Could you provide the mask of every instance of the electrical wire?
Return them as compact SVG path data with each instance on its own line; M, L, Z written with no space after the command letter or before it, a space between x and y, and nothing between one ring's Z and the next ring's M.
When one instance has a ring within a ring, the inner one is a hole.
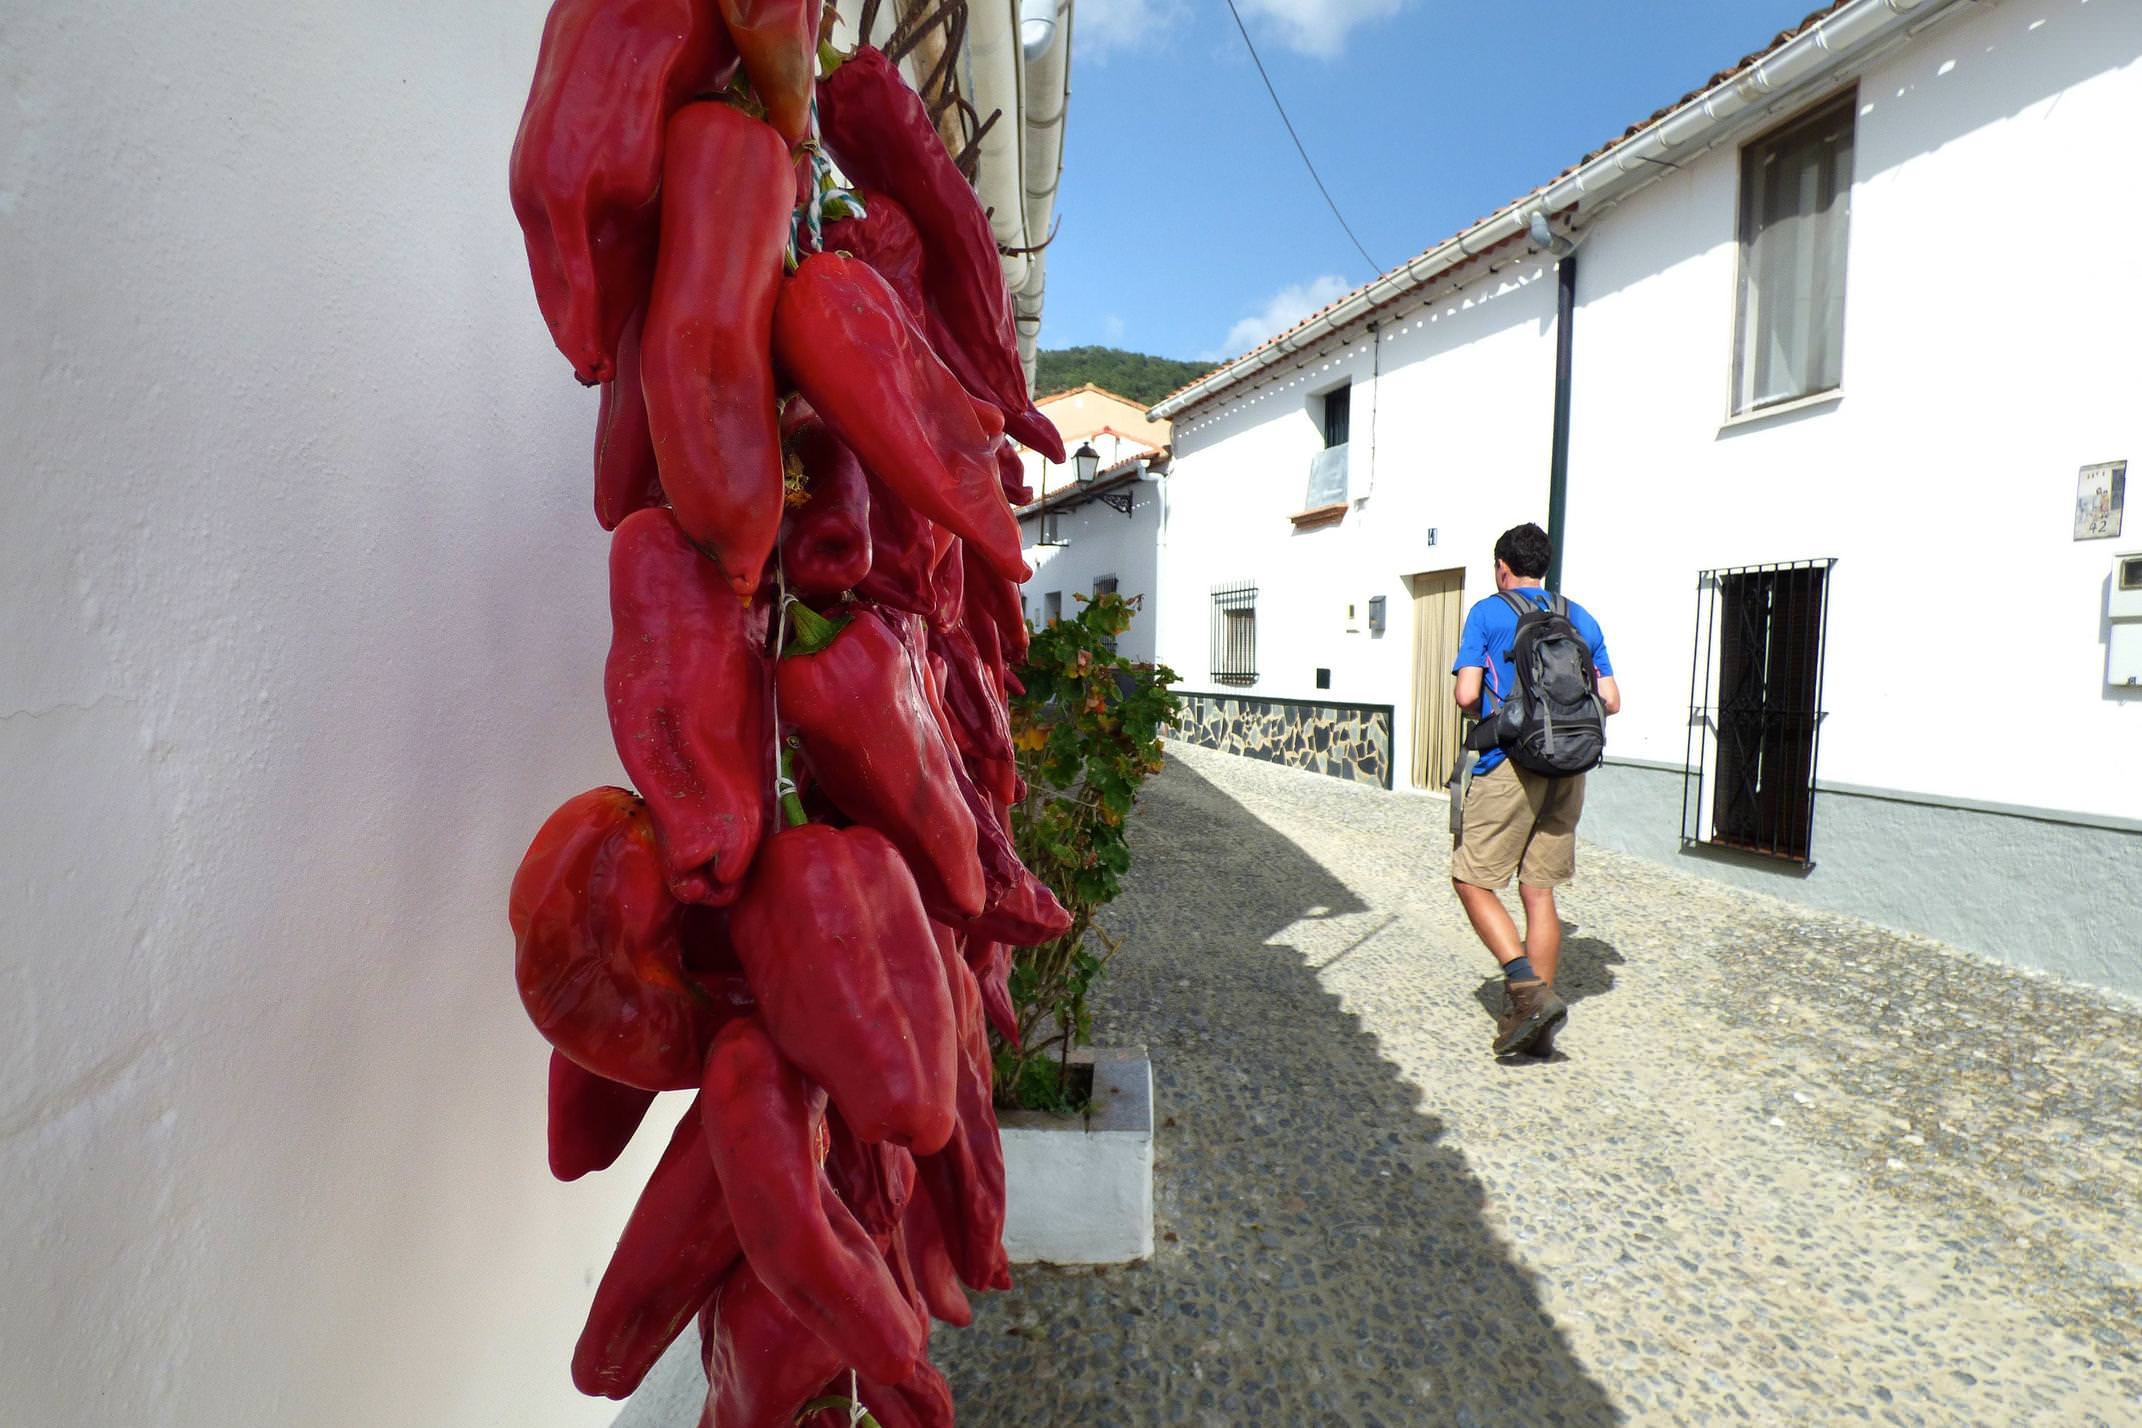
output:
M1295 146L1325 202L1357 251L1369 265L1371 276L1383 272L1384 268L1371 257L1346 220L1318 172L1290 119L1262 62L1234 1L1227 0L1228 7L1253 62Z

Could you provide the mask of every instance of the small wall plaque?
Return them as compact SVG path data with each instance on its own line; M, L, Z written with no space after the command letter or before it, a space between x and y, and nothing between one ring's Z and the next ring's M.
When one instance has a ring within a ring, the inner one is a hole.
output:
M2127 464L2124 460L2085 466L2080 469L2077 494L2074 539L2079 540L2119 537L2122 531L2125 479Z

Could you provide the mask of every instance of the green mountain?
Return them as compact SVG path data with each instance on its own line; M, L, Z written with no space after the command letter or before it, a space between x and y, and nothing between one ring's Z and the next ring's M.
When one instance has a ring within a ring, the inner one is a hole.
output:
M1102 346L1083 346L1039 351L1034 392L1039 396L1091 384L1149 405L1211 370L1214 363L1174 360Z

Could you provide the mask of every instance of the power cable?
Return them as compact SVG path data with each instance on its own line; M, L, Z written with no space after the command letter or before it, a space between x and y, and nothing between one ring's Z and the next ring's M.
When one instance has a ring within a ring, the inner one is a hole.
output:
M1385 270L1369 254L1347 222L1318 172L1290 119L1256 50L1234 0L1227 0L1228 7L1253 62L1297 150L1327 205L1357 251L1369 265L1371 277Z

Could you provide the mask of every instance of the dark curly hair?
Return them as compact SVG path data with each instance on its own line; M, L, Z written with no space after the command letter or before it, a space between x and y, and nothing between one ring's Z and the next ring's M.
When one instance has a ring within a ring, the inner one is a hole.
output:
M1546 573L1553 558L1553 546L1548 536L1537 524L1527 523L1509 529L1500 536L1494 547L1494 557L1505 564L1519 578L1542 578Z

